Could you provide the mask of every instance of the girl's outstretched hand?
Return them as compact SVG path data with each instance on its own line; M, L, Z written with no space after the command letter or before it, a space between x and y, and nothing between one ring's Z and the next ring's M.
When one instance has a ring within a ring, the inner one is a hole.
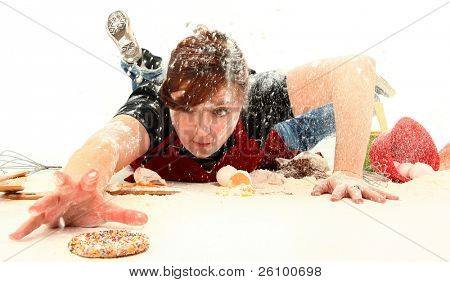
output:
M350 176L341 171L333 172L333 175L319 182L313 189L310 195L317 196L327 193L331 194L331 201L337 201L347 197L352 199L356 204L363 203L363 198L377 202L382 203L386 202L386 199L393 200L398 200L400 197L392 195L374 187L365 182L364 180L356 176Z
M59 225L89 227L97 226L108 221L112 221L119 222L130 225L142 225L146 223L148 219L147 214L137 211L123 208L114 204L110 203L104 199L100 191L98 191L97 186L99 175L98 171L91 169L77 182L73 181L69 175L59 171L55 172L55 176L57 188L54 192L38 200L29 210L31 217L10 236L12 240L19 240L44 224L54 228Z

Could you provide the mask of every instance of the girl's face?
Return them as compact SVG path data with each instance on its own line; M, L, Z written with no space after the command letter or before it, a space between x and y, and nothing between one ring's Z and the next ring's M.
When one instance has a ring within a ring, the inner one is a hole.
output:
M209 99L209 100L187 110L170 110L171 118L175 129L182 144L188 150L195 156L201 158L205 158L219 150L233 132L239 119L240 114L243 104L243 99L241 94L236 90L225 87L223 87L218 93ZM183 93L181 90L170 94L175 98Z

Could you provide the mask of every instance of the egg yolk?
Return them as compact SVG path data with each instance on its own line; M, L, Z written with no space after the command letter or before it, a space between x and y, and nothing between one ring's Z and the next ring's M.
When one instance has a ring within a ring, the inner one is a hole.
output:
M238 173L240 172L236 173L231 177L231 179L232 185L235 186L240 184L244 184L248 185L250 184L250 180L247 176L242 173Z

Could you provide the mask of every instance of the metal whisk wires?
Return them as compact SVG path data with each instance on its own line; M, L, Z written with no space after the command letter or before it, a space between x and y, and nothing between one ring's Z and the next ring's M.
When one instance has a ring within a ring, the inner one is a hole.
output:
M10 170L19 170L17 169L26 170L31 170L30 174L31 173L47 169L59 169L63 167L59 166L53 166L41 164L20 153L10 150L5 150L0 153L0 171L4 173Z

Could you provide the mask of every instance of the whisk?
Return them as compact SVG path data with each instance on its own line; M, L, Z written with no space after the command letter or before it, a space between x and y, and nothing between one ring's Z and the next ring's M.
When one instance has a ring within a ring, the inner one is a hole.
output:
M49 169L59 169L63 167L59 166L44 165L37 162L24 155L14 151L10 150L5 150L0 153L0 171L5 173L9 170L19 170L17 169L26 170L30 170L28 174L34 173L42 170Z
M383 175L373 172L364 171L363 174L363 180L373 186L376 186L386 188L390 179Z

